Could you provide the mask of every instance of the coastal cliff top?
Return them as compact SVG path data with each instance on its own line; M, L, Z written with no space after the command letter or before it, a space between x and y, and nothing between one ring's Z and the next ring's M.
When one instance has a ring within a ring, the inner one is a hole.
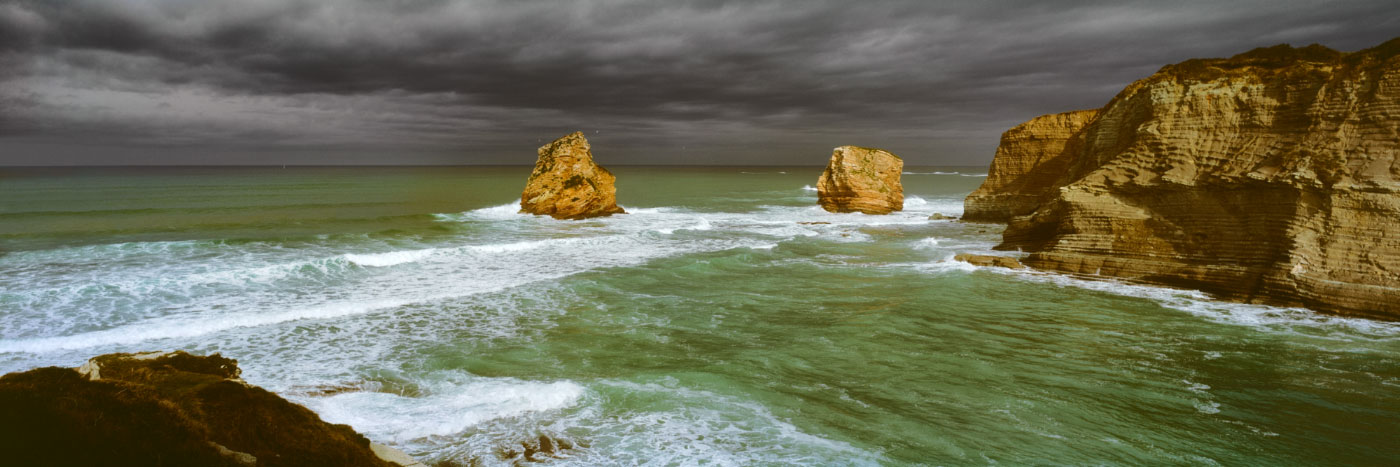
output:
M1152 75L1139 81L1139 83L1165 79L1199 81L1208 81L1229 76L1255 75L1262 77L1270 77L1281 73L1285 75L1302 72L1332 71L1339 69L1358 70L1382 65L1400 55L1400 37L1376 46L1353 52L1342 52L1318 44L1296 47L1286 44L1258 48L1226 58L1198 58L1164 66ZM1124 92L1133 90L1138 86L1129 86Z

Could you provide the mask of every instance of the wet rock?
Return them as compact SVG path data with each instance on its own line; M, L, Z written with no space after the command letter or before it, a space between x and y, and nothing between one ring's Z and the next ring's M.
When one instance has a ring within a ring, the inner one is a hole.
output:
M536 438L521 442L516 446L501 447L497 452L498 459L513 461L517 464L523 462L536 463L567 457L567 452L582 447L588 447L584 444L575 442L562 438L541 434Z
M902 210L904 197L900 180L904 161L885 150L852 146L842 146L834 149L828 165L819 178L817 185L819 206L828 211L841 213L858 212L869 214L887 214L894 211Z
M217 355L202 357L182 352L154 352L134 354L108 354L88 360L79 370L51 367L0 376L0 450L11 465L60 465L339 466L390 466L397 465L377 457L368 440L345 425L328 424L309 410L240 380L236 361Z
M955 255L954 260L968 263L976 266L991 267L999 267L1013 269L1021 269L1025 268L1018 259L1004 256L984 255L963 253Z
M950 216L940 213L934 213L928 217L929 220L957 220L958 218L954 216Z
M521 197L521 213L548 215L557 219L581 219L626 213L616 203L615 177L608 171L594 162L589 143L581 132L574 132L538 149L538 159Z

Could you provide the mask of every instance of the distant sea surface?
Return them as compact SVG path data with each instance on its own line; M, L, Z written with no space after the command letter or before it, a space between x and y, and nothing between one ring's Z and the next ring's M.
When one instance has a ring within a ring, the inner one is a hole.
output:
M74 366L100 353L181 349L236 358L247 380L427 461L503 463L494 452L544 434L588 445L549 465L950 465L1013 464L1288 465L1400 465L1400 324L1319 315L1303 310L1225 303L1188 291L1079 280L1044 273L974 268L948 260L957 252L989 252L1002 227L927 220L932 213L961 215L962 198L985 179L983 167L910 167L903 177L907 207L893 215L829 214L816 207L817 167L613 167L625 216L574 222L518 214L518 197L530 167L449 167L441 168L227 168L29 169L0 171L0 373L51 365Z

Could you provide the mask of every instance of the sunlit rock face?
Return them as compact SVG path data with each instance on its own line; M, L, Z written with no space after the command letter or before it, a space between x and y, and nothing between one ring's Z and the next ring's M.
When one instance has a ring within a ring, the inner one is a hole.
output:
M594 162L589 143L581 132L575 132L539 148L537 162L521 196L521 213L548 215L557 219L581 219L626 213L616 202L615 177L608 171Z
M999 151L993 169L1031 166L1039 188L1027 192L992 176L966 203L991 218L1009 214L1009 224L999 249L1030 251L1024 263L1037 268L1199 289L1241 301L1299 306L1350 315L1400 320L1400 160L1400 38L1371 49L1345 54L1319 46L1262 48L1227 59L1192 60L1169 66L1123 90L1060 148L1050 143L1040 155L1020 154L1020 150ZM1019 204L1041 192L1049 194L1030 207ZM1008 194L1005 206L990 206L996 194ZM1033 164L1024 161L1038 158L1063 162Z
M817 185L819 206L830 212L859 212L867 214L886 214L903 209L903 192L900 180L904 162L895 155L884 150L851 146L842 146L834 149L828 165L819 178Z
M1096 109L1068 112L1041 116L1006 131L1002 136L986 181L964 201L965 213L962 220L977 222L1006 222L1012 217L1031 213L1042 203L1055 195L1059 181L1081 149L1082 138L1075 138L1100 112Z

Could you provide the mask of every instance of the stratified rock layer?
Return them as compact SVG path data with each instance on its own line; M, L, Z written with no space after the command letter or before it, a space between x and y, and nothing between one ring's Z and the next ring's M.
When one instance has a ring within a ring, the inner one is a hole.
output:
M1083 142L1062 174L1044 174L1057 179L1051 196L1030 214L1011 219L999 249L1021 249L1032 253L1023 262L1032 267L1199 289L1241 301L1302 306L1335 313L1400 320L1400 130L1400 38L1367 50L1343 54L1317 45L1296 49L1284 46L1256 50L1227 59L1193 60L1170 66L1131 85L1114 98L1078 136ZM1019 212L1022 207L996 207Z
M998 267L1012 269L1022 269L1025 267L1015 258L1003 256L982 255L966 253L961 253L954 256L953 260L964 262L975 266L992 267Z
M6 465L85 466L101 465L126 466L395 466L374 454L370 441L346 425L327 424L309 410L242 381L235 361L217 355L200 357L181 352L167 353L113 354L96 357L77 370L51 367L0 376L0 452Z
M557 219L581 219L626 213L616 203L615 177L608 171L594 162L589 143L581 132L575 132L538 149L538 159L521 197L521 213L548 215Z
M1067 112L1038 117L1006 131L1002 136L986 181L965 199L963 220L975 222L1005 222L1015 216L1029 214L1054 195L1064 176L1082 147L1082 138L1075 138L1098 114L1099 109Z
M817 185L819 206L830 212L860 212L868 214L886 214L903 209L903 193L900 179L903 167L903 160L884 150L851 146L842 146L834 149L828 165L819 178Z

